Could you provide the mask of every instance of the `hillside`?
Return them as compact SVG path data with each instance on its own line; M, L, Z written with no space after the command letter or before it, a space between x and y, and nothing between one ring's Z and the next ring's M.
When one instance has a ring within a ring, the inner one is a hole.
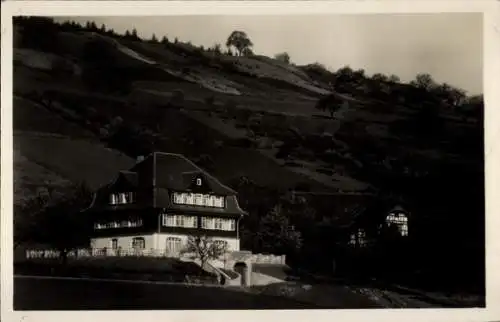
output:
M33 194L38 188L86 181L93 189L110 180L117 170L130 167L137 156L156 151L182 153L240 192L240 201L252 215L244 224L243 247L253 247L251 237L260 218L289 189L327 194L317 211L313 225L327 225L364 199L355 197L343 207L345 197L378 195L397 200L410 207L416 219L412 235L441 265L462 265L456 254L475 258L485 249L482 237L484 230L483 108L482 97L469 97L462 91L445 84L436 84L429 75L419 75L411 84L403 84L394 76L375 75L370 77L346 67L335 72L328 71L319 64L300 66L259 55L236 56L215 48L203 48L179 41L153 41L69 23L56 25L43 19L39 21L29 19L16 21L14 57L14 128L16 201ZM304 229L303 236L315 236L311 231Z

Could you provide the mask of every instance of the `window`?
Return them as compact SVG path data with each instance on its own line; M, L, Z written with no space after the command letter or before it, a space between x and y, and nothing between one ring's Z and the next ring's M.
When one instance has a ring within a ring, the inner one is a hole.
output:
M201 178L197 178L196 180L196 184L197 186L201 186L202 185L202 181Z
M119 196L119 203L122 204L126 204L127 202L126 194L124 193L120 193Z
M231 231L235 231L235 225L236 227L235 219L218 218L208 217L202 217L202 220L201 227L205 229L216 230Z
M110 195L110 199L109 200L110 204L114 205L117 204L124 204L133 203L135 200L135 194L132 192L124 192L122 193L115 193Z
M178 254L182 249L182 242L181 238L175 237L167 237L166 242L166 250L168 254Z
M214 229L219 230L223 230L223 219L219 218L216 218L215 221Z
M132 239L132 248L137 250L138 249L145 249L145 239L142 237L136 237Z
M118 220L106 222L96 222L94 225L94 229L107 229L122 228L139 227L143 225L143 222L141 218L132 218L128 220Z
M175 216L164 214L162 220L163 226L171 227L175 227L176 219L175 221Z
M182 216L175 216L175 226L179 227L183 227L184 225L184 217Z
M203 217L202 220L202 228L207 229L214 229L215 223L215 222L214 218L208 217Z
M353 246L357 245L356 244L356 234L352 234L351 233L350 238L349 244Z
M397 226L400 234L402 235L400 236L408 236L408 219L406 215L402 213L391 213L386 217L386 221L388 225L392 225L393 224Z
M198 218L195 216L190 216L185 218L185 227L190 228L197 228L198 225L197 224Z
M164 214L162 220L163 226L172 227L196 228L197 228L197 218L196 216L192 216L174 215Z
M205 194L181 193L173 193L173 197L172 199L174 204L192 205L209 207L213 207L224 208L224 197L220 196L216 196Z
M228 247L228 242L223 240L215 240L214 243L218 248L223 248L227 249Z
M203 195L203 204L204 206L213 207L213 202L209 195Z
M214 204L215 207L222 208L224 207L224 198L222 197L215 197Z
M349 244L352 246L356 246L363 247L367 245L368 243L366 238L366 234L364 230L363 229L359 229L356 232L351 234Z
M184 194L174 193L173 195L174 199L174 203L177 204L182 204L183 202L183 200Z
M195 194L194 197L194 204L200 206L204 205L203 204L203 195L201 194Z
M114 250L118 248L118 239L114 238L111 241L111 248Z

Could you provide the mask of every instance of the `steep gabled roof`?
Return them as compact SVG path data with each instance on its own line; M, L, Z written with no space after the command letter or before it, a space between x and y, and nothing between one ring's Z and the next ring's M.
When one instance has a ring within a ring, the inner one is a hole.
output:
M135 172L130 171L126 170L121 170L119 174L119 178L123 178L126 182L133 186L137 186L138 182L138 174Z
M217 179L201 168L184 156L179 154L160 152L154 152L146 157L133 168L130 170L133 171L141 163L152 164L152 179L156 186L173 190L184 191L190 190L193 181L198 177L202 177L206 184L207 188L216 194L229 195L237 195L236 191L223 184Z

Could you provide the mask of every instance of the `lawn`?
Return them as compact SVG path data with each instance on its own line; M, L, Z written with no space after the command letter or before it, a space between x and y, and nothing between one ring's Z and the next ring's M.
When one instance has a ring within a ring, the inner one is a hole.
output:
M320 308L313 304L303 303L276 296L257 295L232 290L220 287L192 286L177 284L159 284L133 283L92 280L43 279L16 277L14 281L14 310L191 310L202 309L206 310L243 309L315 309Z

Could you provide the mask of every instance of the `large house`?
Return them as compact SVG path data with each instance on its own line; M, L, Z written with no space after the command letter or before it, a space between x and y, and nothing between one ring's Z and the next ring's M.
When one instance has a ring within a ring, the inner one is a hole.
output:
M211 237L214 242L225 244L228 251L240 251L239 222L246 212L240 208L235 192L182 155L169 153L155 152L145 157L140 157L131 169L120 171L112 182L98 189L91 205L87 211L94 219L94 232L91 241L93 249L105 249L112 254L120 252L155 252L159 254L177 256L186 245L189 236L201 234Z

